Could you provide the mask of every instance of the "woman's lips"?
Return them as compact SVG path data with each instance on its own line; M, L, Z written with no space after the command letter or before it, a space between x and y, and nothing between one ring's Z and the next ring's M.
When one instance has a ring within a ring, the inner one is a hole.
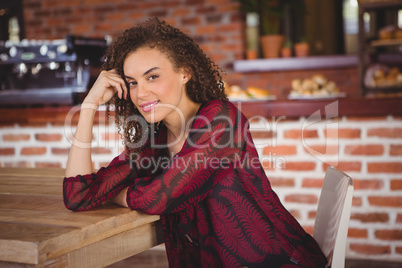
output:
M141 109L145 112L148 112L155 108L155 106L160 102L158 101L154 101L152 102L148 102L141 105L140 104Z

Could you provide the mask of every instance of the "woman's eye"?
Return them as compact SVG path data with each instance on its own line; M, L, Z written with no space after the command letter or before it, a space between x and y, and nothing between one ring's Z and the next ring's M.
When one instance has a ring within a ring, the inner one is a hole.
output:
M152 75L147 79L151 80L155 80L154 79L158 78L158 75Z
M135 81L131 82L128 82L128 85L131 87L135 87L133 86L137 85L137 82L133 82Z

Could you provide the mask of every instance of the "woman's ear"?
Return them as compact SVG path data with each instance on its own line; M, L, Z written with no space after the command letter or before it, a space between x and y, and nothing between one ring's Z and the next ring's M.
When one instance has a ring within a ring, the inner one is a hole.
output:
M188 68L184 68L182 71L182 78L185 84L192 78L192 73Z

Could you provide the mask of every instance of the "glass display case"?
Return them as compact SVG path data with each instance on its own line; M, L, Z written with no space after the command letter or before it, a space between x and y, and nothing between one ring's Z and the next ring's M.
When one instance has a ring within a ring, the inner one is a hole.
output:
M363 95L381 95L395 93L402 93L402 11L402 0L359 0L359 12L358 16L359 26L359 48L358 52L359 58L359 79Z

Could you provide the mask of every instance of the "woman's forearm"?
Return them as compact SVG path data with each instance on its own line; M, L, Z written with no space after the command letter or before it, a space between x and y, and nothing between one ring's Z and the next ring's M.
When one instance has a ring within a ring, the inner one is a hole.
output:
M91 146L92 139L93 123L95 115L97 110L97 106L95 105L83 103L81 109L78 123L76 132L72 139L72 145L69 154L67 163L66 168L65 176L68 177L76 176L80 174L87 174L92 173Z

